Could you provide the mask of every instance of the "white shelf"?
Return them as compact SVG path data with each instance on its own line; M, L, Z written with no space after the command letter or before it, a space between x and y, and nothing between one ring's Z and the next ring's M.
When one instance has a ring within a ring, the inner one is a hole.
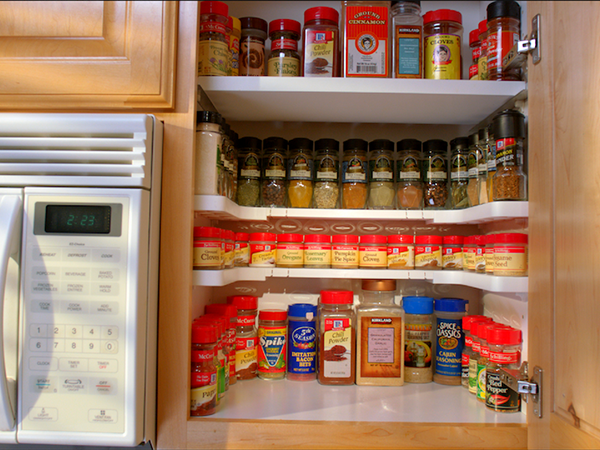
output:
M528 218L528 202L493 202L461 210L435 211L404 211L396 210L390 211L380 210L308 209L290 208L244 207L240 206L223 196L197 195L195 199L195 211L210 219L225 220L265 221L270 218L327 219L364 220L367 216L369 220L421 220L427 223L446 224L475 224L496 221L505 219Z
M198 77L198 83L216 108L229 121L274 121L307 122L373 123L437 124L476 125L518 94L526 89L526 83L513 81L492 81L405 79L310 78L298 77Z
M320 269L302 268L298 269L276 268L238 268L219 270L193 270L193 285L201 286L222 287L238 281L265 281L269 278L338 279L362 279L366 278L381 279L416 280L422 280L438 284L464 285L491 292L528 293L528 277L504 277L460 271L439 270L435 271L413 270L391 270L385 269L379 270Z
M211 419L256 420L283 420L377 422L446 423L493 423L502 424L511 423L522 424L526 423L526 416L522 413L508 414L496 413L488 409L462 386L445 386L434 383L420 384L406 384L400 387L360 386L322 386L317 381L305 382L295 382L286 380L270 381L256 379L238 382L229 389L216 414L206 417Z

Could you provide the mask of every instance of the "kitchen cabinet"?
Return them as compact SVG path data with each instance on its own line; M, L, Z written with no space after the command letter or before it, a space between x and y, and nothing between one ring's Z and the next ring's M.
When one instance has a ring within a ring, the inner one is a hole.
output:
M220 412L212 418L189 418L189 363L190 323L208 301L221 300L240 284L266 294L270 286L281 286L282 281L289 283L291 292L310 283L313 292L330 283L351 283L363 276L358 272L349 279L304 278L297 273L259 273L235 270L212 276L192 271L192 225L213 221L217 224L262 223L353 221L360 220L339 210L340 217L316 217L287 210L250 212L221 199L193 197L193 113L189 98L176 118L186 130L175 136L165 159L161 251L161 297L159 332L158 448L255 448L259 447L340 448L502 448L598 447L593 435L599 435L598 398L598 360L597 337L599 328L593 258L573 249L597 250L599 242L596 209L600 200L593 190L599 159L584 150L597 143L600 114L596 100L585 102L585 97L593 98L600 86L594 67L599 67L598 34L593 25L600 17L600 7L593 3L527 2L527 24L536 13L542 13L542 61L536 66L529 62L528 98L530 199L527 211L496 216L490 211L484 216L495 220L401 217L402 212L363 212L366 219L417 226L447 226L451 229L491 231L513 227L528 228L530 236L530 275L524 292L507 292L509 288L472 285L451 286L483 305L512 305L526 317L526 351L531 370L536 364L545 370L542 388L543 418L534 416L531 402L524 406L527 413L513 416L490 413L460 388L435 385L394 388L337 388L289 382L269 383L258 380L233 385ZM504 103L505 98L480 117L413 123L400 108L397 120L372 120L366 111L360 121L351 117L317 124L307 110L287 123L285 116L269 117L269 108L256 108L262 94L284 104L309 96L311 88L321 100L326 114L335 102L322 84L296 80L299 87L286 92L289 81L263 78L232 80L199 80L206 93L201 100L222 112L240 136L253 134L301 136L305 132L336 137L387 138L419 137L432 133L446 140L466 132ZM402 103L408 94L425 95L434 80L412 80L409 90L402 80L383 80L374 89L391 103ZM366 80L335 80L334 95L366 97L365 92L373 89ZM180 22L192 37L199 6L195 2L181 2ZM294 2L227 2L240 11L256 3L270 3L271 13L255 14L269 19ZM423 274L418 286L436 286L433 274ZM194 63L178 61L178 70L194 71ZM498 89L510 83L472 82ZM184 55L194 55L194 43L186 42ZM284 409L290 403L301 404L301 412ZM476 2L457 2L457 8L472 8ZM583 40L590 43L592 51L584 58ZM483 13L486 2L479 3L473 17ZM517 96L522 88L515 84L517 92L491 95ZM189 74L178 74L178 79L196 79ZM436 10L440 2L422 2ZM358 99L363 112L370 108ZM570 69L588 61L579 71ZM340 114L348 114L348 108L340 108ZM459 80L455 86L471 85ZM247 118L256 110L256 120ZM449 281L439 279L441 288Z
M0 109L12 111L62 109L67 110L163 110L172 108L174 99L174 67L176 54L177 2L125 1L116 2L104 1L74 1L44 2L13 1L0 3L1 28L0 46Z

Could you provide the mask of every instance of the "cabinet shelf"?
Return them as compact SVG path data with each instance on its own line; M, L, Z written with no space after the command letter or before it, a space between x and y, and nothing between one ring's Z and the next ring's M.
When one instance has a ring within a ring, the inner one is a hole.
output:
M194 270L193 277L193 285L219 287L240 281L265 281L270 278L337 279L365 279L363 278L427 281L437 284L463 285L492 292L517 293L528 293L528 277L504 277L460 271L391 270L386 269L378 270L319 269L303 268L296 269L280 268L238 268L219 270Z
M197 82L219 112L230 121L272 121L305 122L436 124L474 125L480 122L517 95L526 89L526 82L506 81L497 82L462 80L393 79L319 78L289 77L205 77L198 77Z

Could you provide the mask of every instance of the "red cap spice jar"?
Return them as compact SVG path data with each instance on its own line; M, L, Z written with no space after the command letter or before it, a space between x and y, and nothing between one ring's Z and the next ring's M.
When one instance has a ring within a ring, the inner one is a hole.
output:
M462 367L461 382L462 386L468 389L469 383L469 363L470 359L473 355L472 345L473 341L471 330L472 323L478 320L483 320L488 319L482 315L471 315L462 317L462 326L464 337L464 344L462 352Z
M194 240L193 267L195 270L216 269L223 269L222 239L222 229L214 227L194 227Z
M228 350L226 346L226 319L222 316L214 314L199 316L193 322L193 324L208 324L215 327L217 331L217 342L215 348L216 355L215 364L217 368L217 406L224 397L229 385L228 379L229 379Z
M339 42L339 13L335 9L322 6L317 6L306 10L304 14L303 43L303 69L302 73L304 77L338 77L340 73L339 61L340 57Z
M191 378L191 390L190 399L191 405L190 416L204 416L216 413L217 395L217 368L214 363L215 357L215 348L217 341L217 331L215 327L209 324L193 323L192 328Z
M247 267L249 263L249 233L241 232L235 233L234 266L237 267Z
M513 328L505 327L507 328L494 328L488 332L488 343L490 348L488 365L486 369L486 384L485 403L488 408L498 412L503 412L510 413L519 411L521 402L520 395L506 385L501 380L501 369L519 369L521 364L522 336L521 331Z
M479 34L479 30L480 29L476 28L469 33L469 45L471 49L472 53L472 62L476 65L478 61L481 54L481 44Z
M463 270L473 272L475 271L475 264L477 249L476 240L476 236L474 235L472 236L468 236L464 238L463 251Z
M520 25L521 7L517 1L512 1L498 0L491 3L487 6L487 26L488 30L487 43L487 67L490 80L520 80L520 68L515 68L507 69L503 68L503 59L520 39Z
M237 307L236 349L236 376L238 380L244 380L256 378L257 374L257 354L258 338L256 326L256 318L258 303L257 297L253 296L231 296L227 298L227 303Z
M490 318L486 317L484 318L475 320L471 322L472 352L469 361L469 372L468 376L469 380L469 387L468 385L469 392L475 395L477 394L478 375L478 368L477 363L480 356L481 346L481 342L479 336L479 326L483 327L495 322Z
M495 235L494 252L494 267L493 274L497 276L527 276L528 270L528 235L520 233L501 233Z
M227 35L226 27L228 20L228 5L219 1L202 1L200 7L200 24L198 48L198 76L208 75L225 76L228 74L229 62L229 39Z
M443 240L441 236L427 235L417 236L415 240L415 269L434 270L442 270L442 246Z
M424 22L425 74L425 79L461 79L461 47L463 36L462 16L460 12L447 9L441 9L426 13L423 18Z
M485 273L493 275L494 267L494 254L495 234L485 235L484 239L485 247L484 251L485 267Z
M488 34L487 25L487 19L483 19L485 20L480 21L478 25L479 37L481 48L480 56L478 62L478 74L479 80L489 80L487 65L487 50L488 42L487 38Z
M414 243L414 237L411 235L391 235L387 237L387 269L414 269L415 264Z
M463 270L463 250L464 236L443 236L443 243L442 268L446 270Z
M237 309L235 306L227 304L210 304L205 306L205 314L215 314L224 316L229 319L229 323L227 324L226 337L228 349L229 377L229 384L235 384L236 380L235 366L236 364L236 339L237 317Z
M359 254L359 266L362 270L364 268L373 269L387 269L387 238L383 235L364 235L360 237Z
M359 266L359 237L356 235L334 235L332 238L332 268L337 269L357 269Z
M249 267L275 267L276 261L276 233L251 233L249 238L250 254L250 258Z
M287 311L281 310L263 310L259 312L259 321L258 336L259 340L258 355L258 377L262 379L269 380L284 379L287 368L286 364L287 358Z
M304 268L331 268L331 236L329 235L312 234L312 235L305 235L304 252Z
M235 237L235 233L230 230L222 230L223 254L224 268L233 268L234 266L235 245L234 241Z
M271 53L268 60L267 67L267 76L300 76L301 72L300 63L300 56L298 53L298 41L300 37L301 29L300 23L294 20L288 19L280 19L269 22L269 36L271 40Z
M302 268L304 264L304 253L303 234L285 233L277 235L277 254L276 263L277 267L292 268Z

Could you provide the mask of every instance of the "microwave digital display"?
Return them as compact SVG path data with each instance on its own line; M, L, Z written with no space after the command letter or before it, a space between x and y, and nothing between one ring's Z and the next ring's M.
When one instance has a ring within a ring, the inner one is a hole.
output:
M44 232L51 233L84 234L109 234L111 229L111 206L103 205L47 205L46 208Z

